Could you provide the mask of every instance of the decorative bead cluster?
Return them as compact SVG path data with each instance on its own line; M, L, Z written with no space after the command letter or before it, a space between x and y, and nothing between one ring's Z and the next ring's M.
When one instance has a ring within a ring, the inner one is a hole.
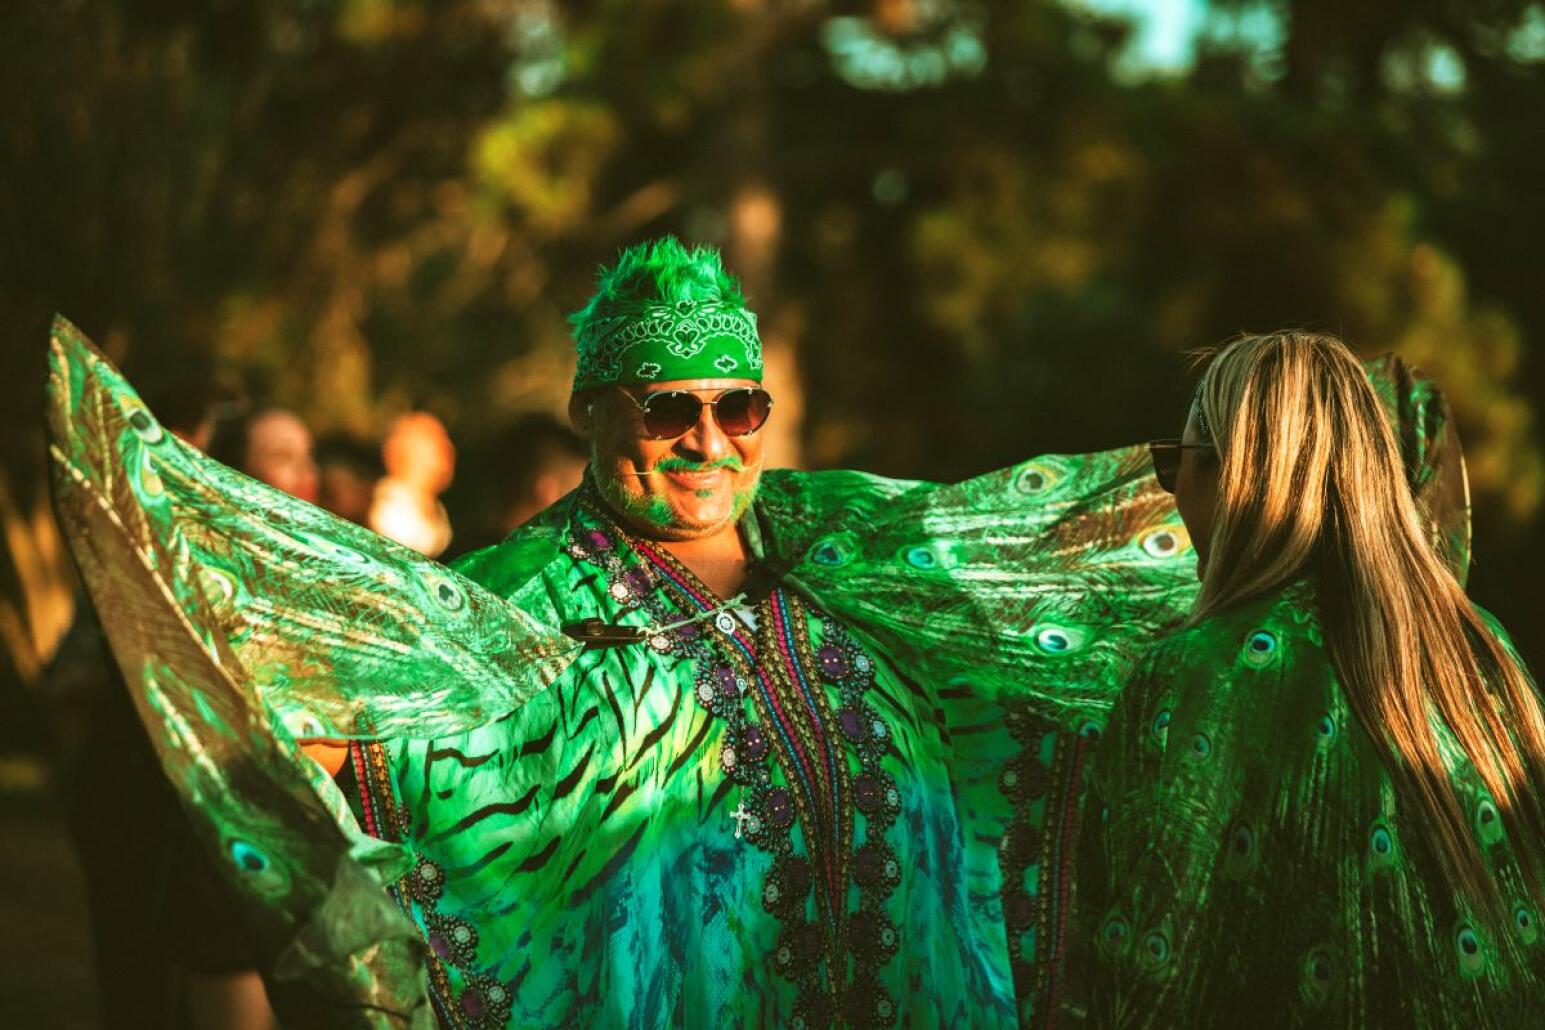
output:
M441 866L421 856L413 871L406 878L407 888L423 912L427 943L434 956L443 964L454 967L462 972L466 985L456 999L460 1024L479 1030L495 1030L507 1026L513 1001L509 986L498 979L476 971L475 965L478 936L474 926L460 918L441 914L436 909L445 887L445 875Z
M1047 839L1046 818L1033 816L1032 808L1047 798L1052 772L1041 759L1044 738L1059 727L1022 704L1009 704L1005 710L1005 725L1021 750L999 773L998 786L1013 807L1012 817L1000 845L1000 860L1003 871L1002 895L1013 977L1018 998L1041 1001L1054 970L1047 967L1058 942L1044 939L1044 890L1031 891L1030 882L1041 884L1048 871L1043 866L1048 850L1059 842ZM1048 811L1060 811L1063 804L1077 804L1076 798L1058 796L1048 802ZM1025 947L1032 930L1037 931L1032 948ZM1065 748L1057 748L1059 759Z

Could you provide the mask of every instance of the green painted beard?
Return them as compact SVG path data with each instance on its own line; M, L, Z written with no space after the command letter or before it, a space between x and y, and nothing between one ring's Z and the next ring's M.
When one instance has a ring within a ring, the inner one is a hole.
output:
M659 531L665 537L673 536L688 528L680 525L668 501L662 496L649 494L637 495L621 489L618 477L595 473L597 487L608 504L628 521L639 527ZM675 456L664 458L654 466L653 471L661 473L676 471L707 471L723 467L737 473L745 469L738 456L731 455L713 462L698 462ZM756 497L757 482L736 492L729 523L737 525ZM700 499L711 498L718 491L700 490L695 492Z

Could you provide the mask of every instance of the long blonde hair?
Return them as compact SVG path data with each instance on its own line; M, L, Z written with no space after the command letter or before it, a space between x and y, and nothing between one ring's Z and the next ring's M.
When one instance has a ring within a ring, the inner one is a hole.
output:
M1193 618L1199 619L1305 576L1315 578L1328 653L1354 714L1386 757L1401 794L1418 812L1408 825L1424 827L1439 859L1463 894L1490 908L1499 900L1464 809L1449 778L1430 719L1441 718L1472 763L1500 812L1532 892L1540 898L1540 857L1545 838L1545 722L1531 679L1472 605L1431 543L1405 477L1395 435L1359 361L1341 341L1326 335L1285 332L1235 339L1212 360L1195 405L1217 451L1220 483L1207 567Z

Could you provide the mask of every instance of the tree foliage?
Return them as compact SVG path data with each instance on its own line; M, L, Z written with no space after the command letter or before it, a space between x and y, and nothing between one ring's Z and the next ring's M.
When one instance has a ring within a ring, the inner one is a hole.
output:
M1544 100L1545 11L1537 1L1221 0L1208 6L1195 62L1169 74L1133 74L1130 26L1073 4L936 0L594 0L566 5L549 0L13 0L1 14L0 182L4 183L0 325L6 336L4 470L22 512L36 499L42 342L49 313L61 309L135 371L200 355L242 375L250 391L298 408L320 427L372 432L409 406L436 410L472 455L519 409L560 407L570 368L566 314L583 302L596 266L639 237L667 231L722 246L761 314L780 388L785 457L911 476L960 477L1041 450L1085 450L1173 432L1186 394L1184 352L1241 331L1295 324L1337 331L1366 353L1396 349L1440 378L1461 418L1479 507L1478 587L1484 600L1520 622L1544 564L1530 544L1545 495L1539 425L1545 296L1535 281L1545 202L1537 102ZM463 484L499 474L474 463Z

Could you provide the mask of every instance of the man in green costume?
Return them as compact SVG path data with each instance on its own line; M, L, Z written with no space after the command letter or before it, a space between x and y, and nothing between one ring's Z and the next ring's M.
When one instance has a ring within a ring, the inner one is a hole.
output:
M1038 637L1041 652L1059 660L1112 628L1077 618L1020 620L1033 598L1021 595L1006 621L951 594L971 563L972 492L946 503L932 488L853 475L762 474L762 424L771 413L755 320L714 253L665 240L627 250L574 321L580 353L570 416L592 447L584 486L503 543L463 559L457 570L548 625L560 625L591 646L553 687L511 717L451 739L357 743L354 754L369 824L415 847L418 863L396 892L430 945L430 984L444 1022L459 1026L662 1023L888 1026L901 1016L944 1025L1015 1025L1032 978L1022 934L1035 921L1034 873L1042 835L1028 823L1010 857L999 850L1015 810L1014 743L989 683L939 676L886 646L887 629L851 608L865 599L850 581L903 569L936 589L891 591L890 618L966 623L980 638L1013 630ZM1123 538L1134 587L1149 576L1155 589L1130 610L1149 626L1175 613L1183 538L1163 519ZM1056 463L997 479L993 487L1028 514L1080 465ZM1001 567L1012 568L1018 527L993 519ZM874 547L901 512L904 529L875 568ZM1123 457L1107 457L1105 484L1120 477ZM788 568L807 554L809 571Z
M277 979L301 981L306 992L279 1000L287 1025L396 1024L427 1019L426 995L444 1025L1011 1025L1060 1011L1069 991L1064 964L1084 764L1133 657L1188 609L1196 589L1189 541L1142 448L1037 459L954 486L889 480L854 472L762 471L758 429L770 412L754 318L715 253L665 240L627 250L575 320L580 358L571 413L593 448L585 484L502 542L445 569L238 476L167 439L121 378L63 321L56 327L51 412L59 510L153 739L205 838L244 897ZM297 749L298 739L350 738L344 793ZM1402 422L1435 414L1402 392Z

